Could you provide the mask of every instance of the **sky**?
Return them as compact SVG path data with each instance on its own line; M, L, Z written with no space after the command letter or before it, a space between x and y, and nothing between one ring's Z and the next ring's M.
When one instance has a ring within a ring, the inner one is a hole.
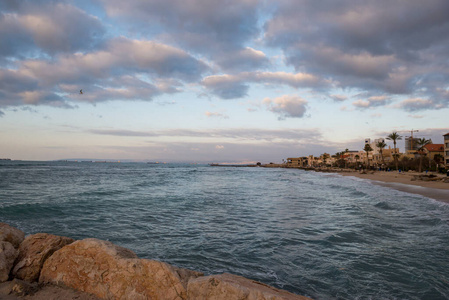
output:
M284 158L363 149L365 138L377 139L395 131L404 136L424 137L443 144L443 134L449 133L449 0L321 0L207 0L123 0L34 1L0 0L0 158L29 160L94 159L203 163L222 162L280 162Z

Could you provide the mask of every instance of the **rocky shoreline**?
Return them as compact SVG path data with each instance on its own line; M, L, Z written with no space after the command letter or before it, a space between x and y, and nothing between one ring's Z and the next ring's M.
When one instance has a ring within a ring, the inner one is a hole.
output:
M25 236L24 232L5 223L0 223L0 299L32 299L36 300L67 299L89 300L102 299L219 299L267 299L280 300L299 299L303 300L311 298L294 294L239 276L226 273L206 276L199 272L180 268L158 261L138 258L136 254L130 250L99 239L90 238L76 241L71 238L42 233Z

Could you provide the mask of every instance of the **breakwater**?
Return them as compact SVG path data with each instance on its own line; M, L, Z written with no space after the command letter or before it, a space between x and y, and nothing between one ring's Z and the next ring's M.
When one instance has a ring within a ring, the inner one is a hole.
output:
M10 280L15 280L9 293L32 297L39 288L27 289L30 283L38 282L41 286L48 284L61 285L96 296L101 299L179 299L254 299L305 300L310 298L297 295L239 276L228 274L222 274L205 276L199 272L176 267L163 262L145 259L139 259L135 253L128 249L113 244L107 241L91 238L76 241L70 238L43 233L38 233L24 238L25 234L20 230L5 223L0 223L0 283Z

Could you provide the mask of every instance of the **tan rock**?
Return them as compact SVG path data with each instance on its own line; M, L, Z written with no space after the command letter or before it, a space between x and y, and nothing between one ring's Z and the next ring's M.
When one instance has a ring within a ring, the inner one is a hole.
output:
M22 296L33 295L38 289L38 285L35 281L35 283L28 283L28 282L17 279L13 279L12 281L9 281L7 286L4 286L8 288L8 294L13 294L18 296Z
M0 222L0 241L10 242L13 246L13 247L17 249L22 241L23 241L25 236L24 232L5 223Z
M73 243L58 250L45 262L40 275L39 282L44 283L63 284L74 289L93 294L103 299L186 299L187 283L190 278L195 278L202 275L201 273L177 268L162 262L140 259L131 251L108 242L95 239L86 239Z
M15 279L14 280L0 283L0 300L21 300L25 299L34 300L98 300L99 298L92 295L62 286L57 286L48 284L46 285L40 285L36 282L32 283Z
M65 246L74 242L74 239L66 237L58 236L45 233L38 233L29 236L22 242L19 248L19 253L12 271L12 275L16 278L32 282L38 280L43 265L46 259L52 255L56 251Z
M0 282L4 282L8 280L9 276L9 274L13 266L15 260L18 254L18 250L15 249L11 243L3 241L0 241Z
M262 283L239 276L225 273L218 275L213 275L205 277L200 277L189 281L188 286L188 299L203 300L226 300L230 299L261 300L305 300L310 298L290 293L284 290L280 290Z

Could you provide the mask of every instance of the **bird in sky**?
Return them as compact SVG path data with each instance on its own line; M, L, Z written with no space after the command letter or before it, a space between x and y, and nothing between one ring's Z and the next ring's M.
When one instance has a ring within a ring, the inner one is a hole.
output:
M83 94L82 88L79 93L82 94Z

